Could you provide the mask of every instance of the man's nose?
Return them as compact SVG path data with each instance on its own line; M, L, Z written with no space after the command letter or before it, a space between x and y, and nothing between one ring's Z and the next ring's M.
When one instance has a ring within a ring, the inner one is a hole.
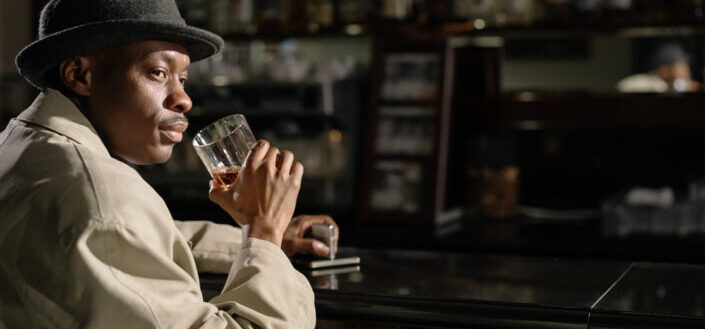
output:
M166 100L166 107L170 110L180 113L184 113L188 111L192 108L192 103L190 98L186 92L181 84L179 84L178 87L173 88Z

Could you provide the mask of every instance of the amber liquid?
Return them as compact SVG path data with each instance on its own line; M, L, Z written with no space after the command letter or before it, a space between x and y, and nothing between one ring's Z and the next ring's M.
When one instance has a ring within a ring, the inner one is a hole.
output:
M230 167L226 168L220 168L216 169L211 172L212 175L216 181L217 185L222 189L229 189L234 183L237 178L238 174L240 170L240 167Z

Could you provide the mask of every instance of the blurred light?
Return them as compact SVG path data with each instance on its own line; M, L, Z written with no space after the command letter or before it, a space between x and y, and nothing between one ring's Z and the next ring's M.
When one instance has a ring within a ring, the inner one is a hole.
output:
M531 120L526 120L518 122L517 127L522 130L533 131L535 131L540 130L544 128L544 124L539 121Z
M340 143L342 140L342 134L340 130L334 129L329 132L329 138L331 142L336 143Z
M658 298L659 299L663 299L665 298L667 293L667 289L661 284L657 287L656 294Z
M521 102L531 102L536 101L537 97L536 93L532 92L525 91L523 92L519 92L516 97L517 100Z
M360 35L361 34L363 30L361 25L357 24L350 24L345 26L345 33L352 36Z
M358 272L353 272L355 273L350 273L348 280L351 282L358 283L363 282L364 278L364 276L362 273Z
M226 76L218 75L219 76L214 76L212 79L212 84L216 86L224 86L228 84L228 79Z
M500 26L505 25L508 19L506 14L499 12L495 17L495 23Z
M482 19L477 19L473 22L473 26L478 30L481 30L485 28L486 26L486 24L484 20Z
M203 107L194 105L189 112L189 115L200 115L205 112Z
M688 82L684 79L680 78L673 81L673 88L678 92L687 92L688 90Z
M319 25L315 23L311 23L310 25L309 23L308 30L311 32L315 32L319 31L320 27Z

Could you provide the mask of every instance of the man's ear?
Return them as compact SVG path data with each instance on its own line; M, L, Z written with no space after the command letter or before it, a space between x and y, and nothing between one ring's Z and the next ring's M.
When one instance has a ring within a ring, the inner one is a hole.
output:
M59 71L61 81L64 86L74 93L81 96L87 96L91 95L94 64L88 57L82 56L76 56L69 59L65 60L60 64Z

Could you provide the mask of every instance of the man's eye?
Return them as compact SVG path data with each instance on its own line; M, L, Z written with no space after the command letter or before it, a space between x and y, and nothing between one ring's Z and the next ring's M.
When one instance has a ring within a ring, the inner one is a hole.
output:
M183 86L187 80L187 78L179 78L179 79L180 82Z
M164 70L155 70L151 73L160 78L166 78L166 71Z

